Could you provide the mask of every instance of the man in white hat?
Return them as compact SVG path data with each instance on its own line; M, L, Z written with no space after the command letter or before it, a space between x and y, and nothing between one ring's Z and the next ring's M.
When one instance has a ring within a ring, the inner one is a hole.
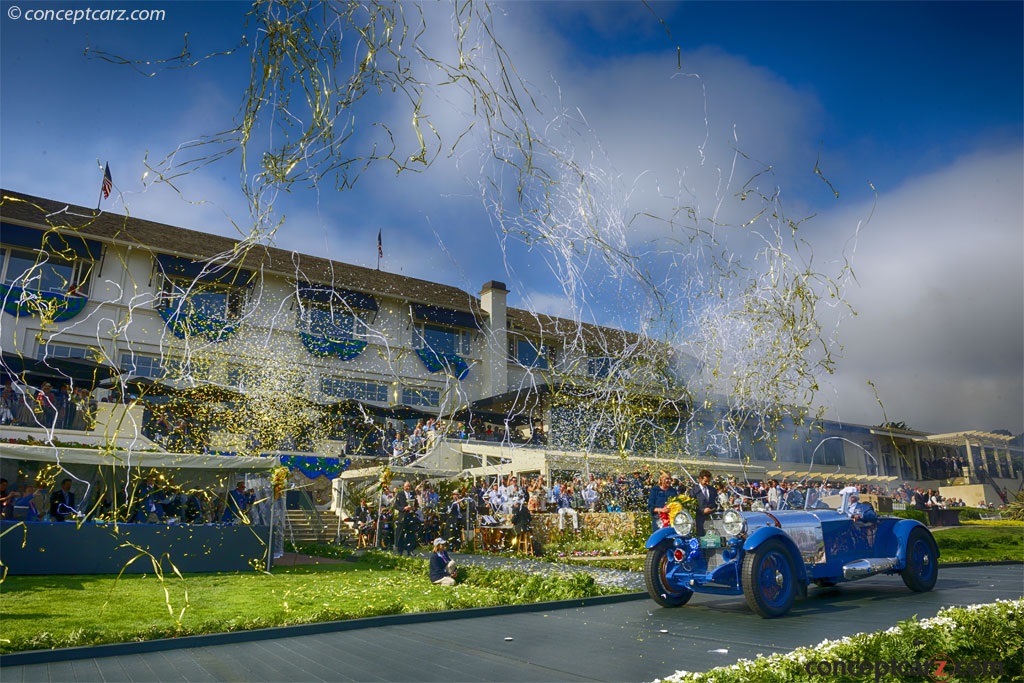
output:
M432 553L430 557L429 570L429 576L432 583L443 586L453 586L457 584L455 578L457 571L456 565L453 560L449 557L447 550L447 544L445 539L438 537L433 542Z

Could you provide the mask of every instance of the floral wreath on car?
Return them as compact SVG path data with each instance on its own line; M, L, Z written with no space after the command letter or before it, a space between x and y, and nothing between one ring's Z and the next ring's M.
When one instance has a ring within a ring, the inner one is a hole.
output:
M672 519L680 512L685 511L692 517L696 517L696 499L685 494L680 494L668 499L666 505L667 511L659 513L660 514L662 526L666 527L671 525Z

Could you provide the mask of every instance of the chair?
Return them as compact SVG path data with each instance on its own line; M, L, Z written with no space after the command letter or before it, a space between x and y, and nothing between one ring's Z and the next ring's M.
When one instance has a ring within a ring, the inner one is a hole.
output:
M516 535L514 548L516 552L528 555L533 555L533 550L532 531L528 530L520 532Z

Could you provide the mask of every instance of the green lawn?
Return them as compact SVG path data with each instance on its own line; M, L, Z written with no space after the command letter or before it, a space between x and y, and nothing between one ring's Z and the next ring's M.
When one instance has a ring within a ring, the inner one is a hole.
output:
M342 564L276 568L273 573L189 574L184 579L143 576L76 576L8 577L0 586L4 596L0 603L0 652L99 644L355 618L378 615L524 603L591 596L607 592L596 585L591 577L580 575L564 579L472 568L461 570L461 584L452 589L432 585L427 578L426 561L370 554L360 561Z
M153 575L8 577L0 585L0 653L26 650L99 644L366 617L379 615L525 603L584 597L608 592L583 573L567 579L497 570L462 568L460 585L451 590L433 585L427 580L426 560L398 558L387 554L369 553L360 560L341 564L275 568L273 573L200 574L160 578ZM942 562L1024 560L1024 524L982 523L935 531ZM610 558L604 561L576 561L590 566L642 570L643 559Z
M1004 561L1011 560L1024 562L1024 523L989 523L980 522L940 530L933 532L940 551L940 562Z

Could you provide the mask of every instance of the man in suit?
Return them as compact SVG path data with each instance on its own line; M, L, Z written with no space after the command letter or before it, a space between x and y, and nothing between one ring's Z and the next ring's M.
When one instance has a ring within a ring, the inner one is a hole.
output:
M76 511L74 494L71 490L72 484L71 479L64 479L61 484L61 488L52 494L50 502L50 514L54 521L64 521L73 517Z
M701 470L698 475L698 483L692 488L690 496L696 500L696 516L695 521L697 537L703 537L705 520L717 509L717 492L711 485L711 473L707 470Z
M461 546L461 533L465 526L465 515L462 508L467 504L462 501L458 490L454 490L451 495L451 499L446 509L445 518L445 535L453 550L457 552Z
M509 521L513 525L516 536L531 530L532 516L527 505L522 500L517 500L512 507L512 514Z
M416 532L415 523L418 504L411 482L405 481L402 488L395 496L393 506L395 517L395 541L394 550L399 554L410 554L416 545Z
M850 493L848 499L848 513L851 519L856 522L870 523L877 522L877 514L872 505L868 503L860 501L858 493Z
M928 497L920 487L916 487L912 495L912 500L914 508L915 509L923 511L927 509L927 505Z

